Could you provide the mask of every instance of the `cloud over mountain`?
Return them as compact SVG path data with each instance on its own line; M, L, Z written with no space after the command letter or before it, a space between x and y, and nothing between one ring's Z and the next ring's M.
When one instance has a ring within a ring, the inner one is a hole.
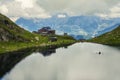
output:
M6 15L12 19L15 19L16 17L16 19L20 17L31 18L37 18L35 17L39 18L43 18L50 17L50 15L42 8L36 3L36 0L8 0L10 1L6 0L2 0L0 3L1 7L0 8L0 12Z
M120 17L120 0L1 0L0 3L1 7L0 8L0 13L2 13L6 15L12 19L15 20L19 18L19 17L34 18L48 18L55 14L60 13L67 13L67 14L72 16L81 15L98 15L104 17Z

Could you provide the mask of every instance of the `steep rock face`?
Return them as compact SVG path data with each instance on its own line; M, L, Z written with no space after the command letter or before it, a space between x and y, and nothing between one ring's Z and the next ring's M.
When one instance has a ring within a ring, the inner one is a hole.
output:
M25 39L19 36L13 34L6 30L2 28L0 28L0 41L11 41L12 40L17 41L21 41L25 40Z
M0 28L0 41L10 41L8 40L14 36L8 34L10 34L10 33L5 31L3 28Z

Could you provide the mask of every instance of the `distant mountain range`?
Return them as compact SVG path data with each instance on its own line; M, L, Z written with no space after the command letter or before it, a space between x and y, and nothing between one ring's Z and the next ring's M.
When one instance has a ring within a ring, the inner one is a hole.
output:
M96 16L71 16L65 15L65 17L58 17L59 14L55 15L50 18L42 19L33 18L35 19L28 19L22 18L22 17L17 20L16 23L21 26L30 31L35 31L41 28L46 26L50 26L51 28L56 30L57 34L63 34L64 32L67 33L77 39L89 39L93 37L98 36L105 33L110 31L114 29L119 25L120 25L120 18L103 18Z

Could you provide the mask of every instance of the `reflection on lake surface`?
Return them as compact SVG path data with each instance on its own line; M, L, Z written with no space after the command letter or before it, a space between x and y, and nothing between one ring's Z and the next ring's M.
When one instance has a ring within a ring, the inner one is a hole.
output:
M120 80L120 50L119 48L111 47L103 45L91 43L78 43L68 47L67 49L63 48L60 48L56 50L55 54L45 57L42 54L38 53L34 53L24 59L15 66L9 73L4 76L2 80ZM101 54L97 54L100 52L101 52Z

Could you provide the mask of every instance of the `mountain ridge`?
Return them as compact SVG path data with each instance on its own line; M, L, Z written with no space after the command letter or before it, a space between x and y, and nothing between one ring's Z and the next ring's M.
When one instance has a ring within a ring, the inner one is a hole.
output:
M99 36L94 38L90 40L88 40L88 41L97 43L109 45L116 46L120 46L120 24L118 27L111 31Z
M63 34L64 32L70 34L68 35L73 35L73 37L79 36L83 36L83 38L88 39L92 38L94 35L95 37L105 33L112 30L116 27L116 24L120 24L120 18L112 18L106 19L96 16L68 16L63 18L59 18L56 16L52 16L54 17L43 19L29 19L21 18L16 21L16 24L20 25L25 28L29 30L30 31L34 30L34 31L39 29L39 28L47 26L51 27L51 28L56 30L58 34Z

